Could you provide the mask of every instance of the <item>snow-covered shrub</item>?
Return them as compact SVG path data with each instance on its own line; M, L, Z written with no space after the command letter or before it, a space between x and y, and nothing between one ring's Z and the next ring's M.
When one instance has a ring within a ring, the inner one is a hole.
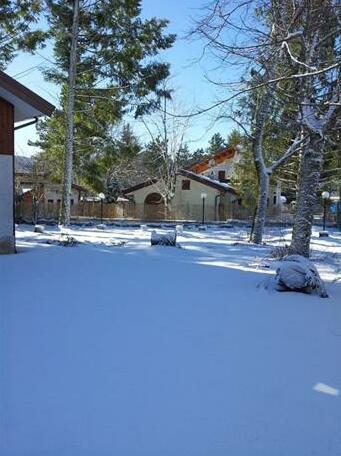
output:
M106 225L104 224L98 224L96 228L100 230L105 230L106 229Z
M176 225L176 231L178 234L183 233L183 225Z
M37 225L39 224L35 225L34 230L34 232L38 233L42 233L40 234L44 233L44 228L46 228L42 225Z
M199 225L198 228L199 231L207 231L207 226L205 225Z
M277 269L275 278L276 282L276 287L278 291L298 291L308 293L316 293L321 297L327 298L328 296L324 283L320 277L316 268L309 259L300 255L289 255L283 259L280 265Z
M171 232L163 233L157 233L154 229L151 234L151 245L174 246L176 246L176 237L177 235L175 231Z
M60 245L64 247L72 247L78 244L78 242L75 238L71 236L66 234L62 234L60 240L58 241L58 245Z
M282 259L286 257L292 253L292 251L290 247L290 245L285 245L283 246L275 246L270 252L269 257L275 259Z

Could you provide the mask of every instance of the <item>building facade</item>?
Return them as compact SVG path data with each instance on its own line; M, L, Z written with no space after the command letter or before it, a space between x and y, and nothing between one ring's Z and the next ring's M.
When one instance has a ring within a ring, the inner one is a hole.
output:
M199 175L187 170L180 170L176 177L175 191L169 207L165 206L159 183L155 180L150 180L125 190L124 193L134 204L134 217L143 220L163 220L168 219L177 220L200 221L205 220L214 221L225 220L231 216L233 209L233 205L237 203L238 198L236 192L228 183L216 181L204 176Z
M0 253L13 253L16 251L15 242L14 207L15 199L14 188L14 137L15 129L24 127L26 125L14 125L20 122L52 114L54 106L0 70Z

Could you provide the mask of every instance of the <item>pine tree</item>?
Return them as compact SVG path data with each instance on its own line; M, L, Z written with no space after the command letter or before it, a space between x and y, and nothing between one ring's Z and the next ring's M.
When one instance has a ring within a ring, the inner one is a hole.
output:
M72 52L72 37L75 37L76 28L73 29L75 0L47 0L49 24L51 28L50 35L54 42L54 53L57 65L45 72L49 80L65 85L66 89L61 101L64 112L70 111L71 104L65 101L73 97L70 91L70 62L76 62L75 95L75 109L71 109L74 123L78 111L88 112L89 120L94 124L94 132L103 127L101 138L105 136L110 143L109 122L113 126L112 111L117 114L116 122L120 121L125 111L134 108L135 114L153 104L152 96L147 100L147 96L157 91L160 83L169 73L169 65L149 60L160 51L171 46L175 39L174 35L165 35L164 31L168 21L155 19L141 20L141 0L132 0L126 3L119 0L102 0L91 2L79 0L79 24L75 59L69 59ZM62 223L69 224L69 197L72 178L72 158L70 161L70 141L66 140ZM101 124L94 114L97 103L106 108L101 113ZM70 117L66 115L68 127L66 137L70 139ZM104 120L106 111L108 121ZM79 131L75 129L76 138ZM73 141L74 147L77 141ZM100 102L104 99L105 103Z
M224 149L227 145L225 140L223 138L220 133L216 133L210 138L209 143L207 150L207 155L212 156L217 153Z
M38 46L43 44L47 34L37 27L37 23L41 15L43 5L41 0L22 0L18 1L10 0L1 0L0 5L0 69L4 69L13 59L19 50L33 52Z
M98 149L97 153L93 154L83 168L83 178L87 184L95 191L104 193L107 201L115 201L121 193L123 189L133 184L137 180L140 175L140 171L136 165L136 160L141 150L141 146L138 140L129 124L124 124L118 137L105 147Z
M77 49L79 33L79 0L74 0L73 2L71 36L71 45L69 57L67 94L66 115L65 155L64 160L63 188L60 220L63 225L68 225L70 221L71 200L73 169L74 132L74 118L75 102L76 80L78 53Z

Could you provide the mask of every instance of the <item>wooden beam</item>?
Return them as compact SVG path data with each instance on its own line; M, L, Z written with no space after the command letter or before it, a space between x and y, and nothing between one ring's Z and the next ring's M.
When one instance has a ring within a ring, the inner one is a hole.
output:
M0 97L0 154L5 155L14 155L14 106L5 100Z

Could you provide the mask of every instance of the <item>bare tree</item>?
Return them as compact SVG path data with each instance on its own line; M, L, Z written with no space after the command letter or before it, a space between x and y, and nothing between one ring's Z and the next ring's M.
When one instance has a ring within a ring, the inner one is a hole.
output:
M331 0L314 0L309 2L302 2L300 14L301 19L298 28L301 33L296 45L300 51L299 58L295 57L287 45L287 50L294 68L304 74L306 68L310 72L301 79L299 87L299 122L308 139L303 149L300 162L296 210L291 246L292 251L309 257L314 208L317 200L317 196L328 135L328 129L331 123L340 111L340 74L341 56L340 52L341 12L340 4Z
M193 33L205 41L205 52L211 52L222 68L233 68L234 80L208 80L224 91L224 96L201 113L218 107L225 112L219 116L233 118L250 139L259 183L259 191L253 242L261 243L268 195L269 176L281 166L298 150L303 151L302 158L296 217L292 247L296 251L306 254L311 232L312 208L316 197L323 147L323 132L339 105L339 89L336 76L339 72L340 56L333 52L322 55L321 50L334 39L339 33L339 19L340 7L331 0L294 1L289 0L251 1L215 0L209 7L203 18L197 22ZM282 128L285 133L289 126L292 134L286 147L269 162L266 156L264 146L266 134L265 125L278 117L282 118ZM246 123L233 113L233 103L246 96L252 100L253 109L249 110ZM292 113L289 125L284 122L288 108ZM278 99L286 106L279 109ZM311 171L310 180L305 177Z
M259 186L252 241L256 243L261 243L264 229L269 189L269 179L272 174L298 151L304 140L298 126L294 127L285 147L278 154L271 154L270 161L264 148L265 136L270 134L266 127L278 108L275 104L279 83L283 74L283 68L281 64L284 54L283 43L292 40L291 27L293 17L287 18L288 26L280 28L274 27L265 16L265 12L259 12L259 3L248 1L217 0L212 3L208 13L197 23L193 34L198 35L205 41L205 51L210 50L223 68L228 66L234 68L234 75L239 75L236 81L223 80L215 81L209 78L207 79L229 95L214 105L220 108L219 118L229 118L236 122L250 140ZM247 113L240 114L240 100L246 97L249 99ZM237 103L238 109L234 110L232 102Z
M44 184L46 176L46 166L45 162L41 161L34 157L32 160L32 165L30 166L29 183L25 177L22 182L19 177L15 177L15 187L16 199L21 202L24 197L23 186L29 185L30 189L29 189L28 193L31 199L31 218L33 223L36 224L38 220L40 211L41 205L44 201L45 197L45 193Z
M142 121L149 135L151 140L147 147L145 154L145 164L150 171L150 177L155 179L155 185L163 200L166 210L168 210L171 202L175 195L176 183L176 178L179 170L182 166L182 155L186 149L185 144L185 135L189 126L189 117L179 118L168 114L168 104L172 104L174 112L174 103L170 96L164 91L161 96L159 105L156 113Z

